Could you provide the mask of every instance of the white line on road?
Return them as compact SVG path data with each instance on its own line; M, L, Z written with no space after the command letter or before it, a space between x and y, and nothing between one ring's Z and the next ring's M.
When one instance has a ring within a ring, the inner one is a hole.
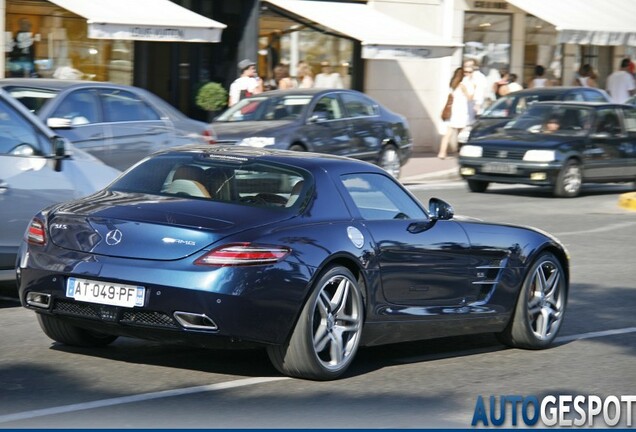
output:
M558 233L557 232L553 234L557 236L576 235L605 232L616 230L634 226L636 225L636 222L629 221L631 222L618 223L600 227L593 229L588 229L579 231L575 231Z
M186 395L205 392L211 392L234 388L249 386L264 383L289 379L288 377L260 377L258 378L251 378L208 385L140 394L94 401L85 403L74 404L9 414L0 416L0 423L31 419L33 418L79 411L137 402L169 397Z
M636 332L636 327L628 327L630 328L617 329L604 331L592 332L585 333L576 335L557 337L555 340L556 343L560 343L583 339L587 339L601 337L617 335L631 333Z
M555 338L555 343L562 343L585 339L617 335L636 332L636 327L629 327L627 328L585 333L559 337ZM398 361L403 364L407 364L442 358L447 358L448 356L444 354L436 353L438 354L430 354L400 358ZM482 347L478 348L453 352L454 357L474 355L493 352L493 347ZM507 348L501 344L501 347L496 349L496 351L501 351Z
M286 377L258 377L207 385L171 390L167 390L95 401L27 411L4 415L0 415L0 423L5 423L52 415L68 413L130 403L141 402L149 400L207 392L211 392L290 379ZM558 337L554 342L559 343L569 342L577 340L611 336L636 332L636 327L629 327L620 329L585 333L574 335ZM409 363L425 360L424 355L407 359L402 359L402 362ZM475 354L481 351L473 350ZM462 353L454 353L458 356Z

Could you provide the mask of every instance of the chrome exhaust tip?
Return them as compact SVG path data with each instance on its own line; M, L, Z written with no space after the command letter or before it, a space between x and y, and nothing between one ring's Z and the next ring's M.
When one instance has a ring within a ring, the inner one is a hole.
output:
M174 317L183 328L190 329L203 330L214 331L218 330L218 327L214 321L205 314L198 314L186 312L179 311L175 311L173 315Z
M48 309L50 304L51 296L50 294L35 292L28 292L26 296L26 303L31 306L39 308Z

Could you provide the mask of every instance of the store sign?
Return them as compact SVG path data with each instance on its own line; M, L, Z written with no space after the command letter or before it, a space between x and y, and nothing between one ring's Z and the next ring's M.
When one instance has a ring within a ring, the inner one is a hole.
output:
M88 37L94 39L129 40L148 41L181 42L219 42L220 40L222 29L217 28L173 27L134 25L99 23L89 23L88 28Z
M433 47L411 46L368 45L363 45L362 50L362 59L392 60L415 59L436 58L452 55L454 48L452 47Z
M508 10L508 3L504 1L492 1L478 0L474 0L473 5L473 9L487 9Z

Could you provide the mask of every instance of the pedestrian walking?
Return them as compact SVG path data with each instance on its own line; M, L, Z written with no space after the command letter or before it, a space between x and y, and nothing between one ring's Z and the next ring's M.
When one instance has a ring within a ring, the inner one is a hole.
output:
M230 86L228 106L232 106L242 99L249 96L263 92L263 83L256 71L256 63L248 59L243 59L238 64L238 68L240 71L240 75Z
M636 94L636 83L633 76L629 71L631 60L628 58L624 58L620 64L620 69L614 72L608 76L607 81L606 90L610 95L613 102L618 103L624 103L632 95Z

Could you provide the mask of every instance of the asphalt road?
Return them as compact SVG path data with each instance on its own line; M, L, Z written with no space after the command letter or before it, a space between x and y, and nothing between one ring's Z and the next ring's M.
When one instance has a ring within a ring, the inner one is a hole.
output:
M626 395L635 394L636 308L636 212L617 207L618 196L628 188L614 185L587 188L584 196L574 199L554 199L547 190L497 185L484 194L470 194L461 182L410 187L424 203L433 195L449 201L458 213L493 221L535 226L557 235L567 246L572 257L572 282L566 316L557 344L549 350L531 351L504 348L490 335L450 338L362 349L345 377L335 382L315 382L284 378L273 369L263 351L216 351L159 344L123 338L104 349L80 349L54 345L40 330L33 313L19 307L11 299L0 301L0 428L401 428L470 427L478 396L505 395Z

